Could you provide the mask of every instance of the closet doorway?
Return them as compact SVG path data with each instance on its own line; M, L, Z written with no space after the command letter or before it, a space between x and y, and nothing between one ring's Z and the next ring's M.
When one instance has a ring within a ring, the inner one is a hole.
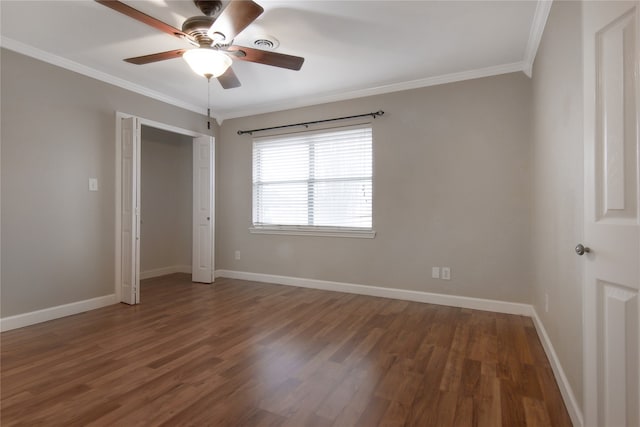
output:
M140 280L174 273L191 273L192 265L192 230L193 146L191 137L143 125L141 130L140 183Z
M190 271L194 282L213 283L214 274L214 137L129 115L118 113L116 123L116 276L115 291L120 301L131 305L140 303L140 279L180 271Z

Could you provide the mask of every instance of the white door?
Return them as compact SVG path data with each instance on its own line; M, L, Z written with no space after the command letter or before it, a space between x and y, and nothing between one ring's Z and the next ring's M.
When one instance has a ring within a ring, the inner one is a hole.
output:
M638 1L616 2L587 2L583 3L583 39L585 123L585 245L590 247L590 252L585 253L584 310L585 387L584 404L585 426L640 426L640 340L639 336L640 314L639 308L640 264L639 140L638 136L640 95L639 78L639 5Z
M194 138L193 156L193 239L192 262L192 282L212 283L214 278L214 199L213 195L214 187L214 147L213 138L208 136Z
M139 227L140 215L139 202L140 180L139 173L140 137L140 126L138 118L122 118L121 153L121 215L121 249L120 253L121 259L121 301L130 304L136 304L140 302L139 270Z

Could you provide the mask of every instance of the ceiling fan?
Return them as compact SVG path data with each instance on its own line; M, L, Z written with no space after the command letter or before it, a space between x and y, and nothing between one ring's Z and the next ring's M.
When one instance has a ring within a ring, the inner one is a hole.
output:
M96 2L168 34L187 41L196 47L189 49L178 49L125 59L124 61L138 65L142 65L174 58L183 57L195 72L209 79L215 76L225 90L241 86L236 75L230 66L233 58L298 71L301 67L305 58L241 46L233 44L233 39L256 19L264 10L261 6L250 0L231 0L223 10L221 0L192 0L204 16L196 16L186 19L180 30L117 0L95 0Z

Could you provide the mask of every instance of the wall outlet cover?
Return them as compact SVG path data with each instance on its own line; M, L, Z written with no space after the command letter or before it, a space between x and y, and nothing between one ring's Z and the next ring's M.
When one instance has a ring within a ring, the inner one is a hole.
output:
M98 179L96 178L89 178L89 191L98 191Z

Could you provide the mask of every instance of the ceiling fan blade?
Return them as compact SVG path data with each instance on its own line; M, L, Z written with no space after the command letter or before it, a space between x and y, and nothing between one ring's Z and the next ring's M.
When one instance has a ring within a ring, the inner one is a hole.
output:
M230 67L225 71L226 72L217 78L221 85L225 89L229 89L239 87L241 86L240 82L235 73L231 67Z
M229 43L243 30L257 18L264 10L260 5L250 0L232 0L216 19L208 32L208 36L216 42Z
M152 54L136 57L124 59L125 62L131 63L137 65L142 65L165 60L181 57L188 49L178 49L174 50Z
M116 0L95 0L96 2L112 9L134 19L175 37L189 39L188 35L180 30L173 27L134 8Z
M304 58L300 57L245 47L236 45L228 47L225 51L231 54L235 58L246 61L299 71L304 63Z

